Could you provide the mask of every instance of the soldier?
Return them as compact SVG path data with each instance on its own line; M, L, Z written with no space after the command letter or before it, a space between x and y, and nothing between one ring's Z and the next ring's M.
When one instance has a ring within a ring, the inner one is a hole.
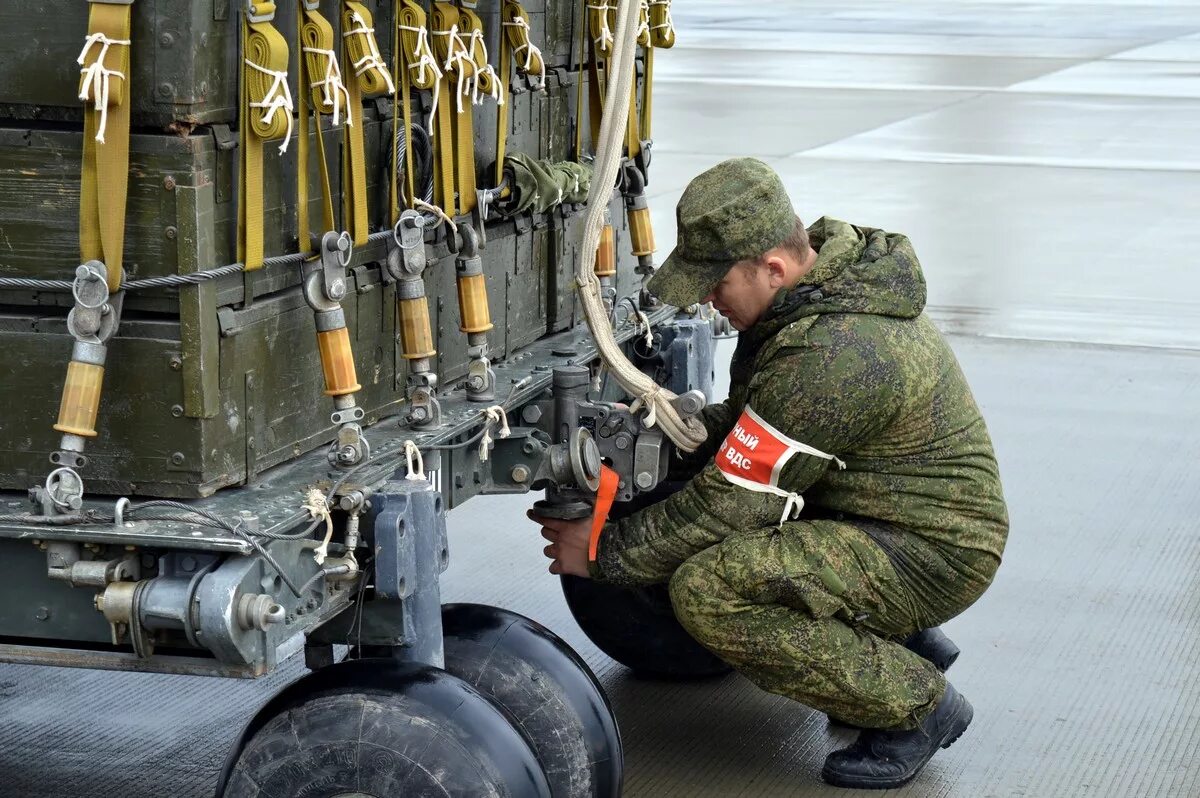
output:
M667 582L675 615L693 637L758 685L864 729L853 746L829 754L821 776L841 787L891 788L912 779L938 749L954 742L972 720L972 707L922 653L933 629L976 602L994 577L1006 541L1008 520L990 435L949 346L923 312L926 283L907 237L824 218L804 229L777 174L756 158L725 161L692 180L677 206L679 244L650 282L652 292L674 306L710 301L741 334L732 360L730 398L704 409L709 442L674 465L671 478L689 478L681 491L602 528L594 561L588 561L592 522L539 518L552 573L580 575L627 587Z

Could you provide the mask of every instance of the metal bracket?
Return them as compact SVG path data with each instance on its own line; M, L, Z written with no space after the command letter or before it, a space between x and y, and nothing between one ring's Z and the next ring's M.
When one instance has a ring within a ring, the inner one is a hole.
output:
M245 12L247 19L250 23L260 23L273 21L275 15L274 10L274 6L272 3L272 11L267 14L263 14L259 13L258 6L253 0L246 0L245 7Z

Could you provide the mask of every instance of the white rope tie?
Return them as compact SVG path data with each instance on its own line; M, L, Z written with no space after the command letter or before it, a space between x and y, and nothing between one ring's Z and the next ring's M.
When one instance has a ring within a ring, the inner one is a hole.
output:
M399 25L401 30L417 33L417 41L414 46L412 54L416 61L408 66L409 70L420 69L416 79L422 83L426 82L426 70L429 69L433 75L432 102L427 124L428 133L434 134L434 116L438 105L440 94L440 84L443 74L434 55L428 38L429 34L428 28Z
M413 204L415 209L427 211L439 217L440 221L449 226L451 233L456 229L456 225L453 219L448 215L441 208L417 198Z
M453 24L448 31L433 31L432 36L448 36L447 57L441 68L443 72L452 71L457 72L456 101L456 112L462 114L463 110L462 97L471 95L468 83L469 78L461 67L461 62L465 60L470 63L474 70L475 64L458 29L457 24ZM460 64L460 68L456 70L454 66L456 62Z
M427 477L424 470L423 457L419 448L412 440L405 440L406 479L413 480L426 481Z
M324 105L333 105L332 122L335 127L340 123L340 104L337 100L339 95L344 96L346 108L350 106L350 97L342 79L335 52L331 50L317 48L303 47L303 52L323 55L327 59L324 79L310 83L310 88L321 87ZM348 114L346 125L352 125L352 120Z
M603 25L598 36L594 38L595 43L597 50L604 50L614 43L615 39L612 31L609 25L608 16L609 7L606 2L598 5L588 4L587 9L594 11L602 12Z
M100 112L100 120L95 140L104 144L112 76L125 80L125 73L108 69L103 65L111 45L129 46L131 41L110 39L103 33L97 32L85 37L85 44L76 62L81 66L82 80L78 98L86 102L90 100ZM92 46L99 43L101 47L97 58L91 65L83 66Z
M477 29L472 31L470 38L469 58L476 65L475 72L471 79L472 105L482 105L482 100L479 87L484 77L491 76L491 88L489 95L499 105L503 105L503 98L500 93L499 80L494 69L488 62L488 54L482 30ZM482 60L475 57L477 46L482 53ZM477 65L480 60L485 64L481 67Z
M640 323L644 329L644 338L647 349L652 348L654 343L653 336L652 327L647 315L640 309L635 307L634 311Z
M265 109L261 122L265 125L271 124L272 119L276 113L282 110L284 114L287 127L287 131L278 150L281 155L286 152L293 129L293 102L288 85L288 73L269 70L246 58L245 63L256 70L273 77L273 83L262 101L249 103L250 107Z
M664 7L664 15L663 22L657 25L650 26L650 30L656 30L663 29L674 30L674 26L671 8L671 0L649 0L649 6L660 6Z
M372 69L377 69L385 81L387 94L394 93L395 89L385 64L376 45L373 28L367 26L364 18L357 12L352 12L351 18L359 27L343 32L343 38L348 38L353 35L362 35L366 37L368 52L353 65L357 77Z
M538 77L541 83L545 85L545 63L540 49L532 43L531 29L527 20L523 17L517 16L511 21L502 22L504 26L516 27L525 30L525 41L513 48L513 57L518 59L521 52L525 51L525 62L522 68L528 75L535 56L539 59L541 66Z
M644 36L648 37L650 33L649 18L649 0L640 0L641 9L636 36L640 41Z
M316 488L310 488L307 493L302 508L308 511L312 519L324 519L326 528L325 536L322 542L313 552L314 559L318 565L323 564L328 552L328 546L331 540L333 531L333 524L331 515L325 495Z
M486 417L483 435L480 444L480 462L486 462L493 442L490 432L492 427L499 422L501 426L498 435L501 439L509 437L511 433L508 423L506 411L501 405L493 405L481 411Z

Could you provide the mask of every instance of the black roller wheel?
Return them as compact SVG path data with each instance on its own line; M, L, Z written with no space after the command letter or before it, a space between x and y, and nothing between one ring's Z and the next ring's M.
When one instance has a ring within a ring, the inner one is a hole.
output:
M562 584L568 607L583 631L593 643L611 658L644 676L681 679L706 678L729 673L731 667L703 647L688 634L675 617L665 584L635 589L620 588L573 576L562 576Z
M445 668L502 707L528 741L540 763L555 798L617 798L621 793L623 758L619 732L603 690L586 664L565 642L545 628L524 616L495 607L475 604L451 604L443 607L442 619L445 648Z
M516 798L552 795L534 752L500 709L465 682L437 668L369 658L331 666L305 677L282 691L252 720L231 753L216 794L225 798L335 798L367 796L374 798L469 796Z

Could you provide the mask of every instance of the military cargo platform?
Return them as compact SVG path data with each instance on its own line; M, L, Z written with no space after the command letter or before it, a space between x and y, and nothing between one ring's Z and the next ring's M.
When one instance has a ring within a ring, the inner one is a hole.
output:
M934 798L1200 795L1200 424L1200 132L1200 10L1193 1L952 2L947 0L743 3L679 0L674 8L680 43L657 66L655 176L649 190L663 256L673 237L673 206L689 177L729 155L757 154L782 173L806 222L823 214L910 234L927 272L931 314L951 336L995 439L1012 518L1009 548L993 589L946 629L964 651L949 676L977 709L969 732L898 794ZM824 755L852 738L809 709L759 691L739 676L687 683L640 680L596 650L575 625L540 553L541 541L523 514L532 497L495 497L454 510L449 519L452 561L442 585L443 599L494 603L536 618L565 638L595 669L615 707L626 749L625 794L636 798L841 795L817 778ZM257 682L7 665L0 669L0 795L36 798L208 796L230 743L248 717L279 688L305 671L298 656Z

